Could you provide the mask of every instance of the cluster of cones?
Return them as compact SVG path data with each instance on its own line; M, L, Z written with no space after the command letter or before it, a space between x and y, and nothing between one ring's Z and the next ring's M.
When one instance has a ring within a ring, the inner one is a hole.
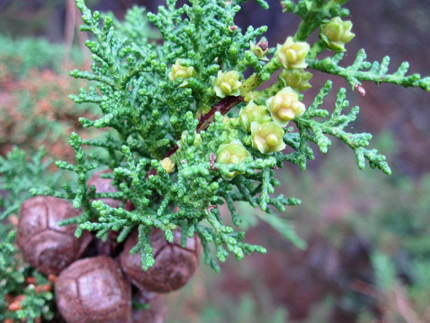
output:
M89 231L84 231L79 239L74 236L76 225L58 226L59 221L78 216L79 212L73 206L62 199L40 196L26 201L22 206L18 226L17 242L27 262L44 275L56 275L55 284L55 297L57 307L63 319L68 323L163 323L167 312L162 294L178 289L185 285L199 266L201 246L198 236L188 239L186 247L181 247L181 231L174 231L174 241L170 243L166 241L162 230L153 228L150 238L155 264L145 272L142 268L140 253L130 254L130 250L138 243L137 230L131 232L123 243L116 242L117 232L111 231L106 242L96 239ZM89 186L94 185L98 193L115 191L110 179L101 178L97 172L89 182ZM119 207L119 201L111 199L103 199L104 202L112 207Z

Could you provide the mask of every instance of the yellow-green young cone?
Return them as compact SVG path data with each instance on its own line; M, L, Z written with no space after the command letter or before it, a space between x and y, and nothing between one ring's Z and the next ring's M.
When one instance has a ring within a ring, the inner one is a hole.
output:
M266 106L260 106L256 105L252 100L246 107L241 110L239 116L241 125L243 129L247 132L251 131L251 122L257 122L261 124L266 123L271 121L271 118L267 109Z
M300 116L304 113L306 109L304 104L298 100L298 93L288 86L277 93L275 96L268 99L267 104L271 113L271 117L272 117L275 123L282 127L285 127L292 120Z
M195 77L197 74L195 70L192 66L188 67L180 65L179 63L180 59L177 59L175 64L172 66L172 70L169 74L169 78L172 82L179 78L183 78L183 83L179 86L182 87L186 87L188 84L187 79L191 77Z
M285 69L289 69L306 68L307 66L305 59L307 55L310 50L310 45L306 42L294 42L292 37L288 37L283 45L278 45L277 52L280 60Z
M287 86L298 92L304 91L310 88L311 86L308 81L313 77L312 73L305 71L302 69L284 69L279 76L279 78L285 80Z
M175 163L170 159L172 158L167 157L160 161L161 165L166 171L168 173L172 173L175 169Z
M344 45L351 40L356 35L351 32L352 26L352 21L344 21L339 17L335 17L330 21L320 27L319 36L323 41L327 44L328 48L334 51L346 51Z
M274 152L278 152L284 149L286 145L283 140L284 130L280 126L273 122L269 122L264 124L260 124L254 121L251 125L251 132L253 147L257 149L261 152L267 154Z
M246 149L243 145L240 140L234 140L228 144L224 144L219 147L216 154L217 162L223 164L238 164L244 161L244 159L252 156ZM226 177L226 179L230 179L239 174L241 172L235 171L229 173Z
M236 71L230 71L225 73L219 70L214 89L218 97L223 98L227 96L239 96L240 94L239 88L243 84L239 80L240 74Z
M253 52L259 60L261 60L268 61L269 59L265 56L269 50L268 46L267 48L263 50L264 49L260 46L263 44L267 44L267 41L264 39L262 39L259 43L255 44L251 41L250 42L250 48L251 52Z

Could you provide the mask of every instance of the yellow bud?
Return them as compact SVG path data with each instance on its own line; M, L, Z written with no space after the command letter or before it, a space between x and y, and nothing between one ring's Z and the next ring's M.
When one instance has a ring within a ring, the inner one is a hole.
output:
M284 80L286 84L286 86L290 87L297 92L305 91L306 90L310 88L311 86L308 81L312 78L313 75L309 72L305 71L302 69L292 69L290 70L284 69L279 76L279 80Z
M280 126L273 122L269 122L264 124L260 124L254 121L251 125L251 132L253 147L257 149L261 152L266 154L274 152L278 152L284 149L286 145L283 141L284 130Z
M306 109L304 104L298 100L298 93L288 86L280 91L273 97L269 98L267 102L272 117L275 122L279 125L283 127L287 126L290 120L292 120L300 116L304 113Z
M177 59L175 63L172 67L172 71L169 74L169 78L171 81L175 81L176 79L181 78L183 79L183 83L179 86L182 87L186 87L188 84L187 79L191 77L195 77L197 74L195 70L192 66L188 67L180 65L179 63L180 59Z
M278 45L277 53L280 60L283 66L288 69L302 68L306 68L307 66L305 59L307 55L310 50L309 44L305 42L294 42L292 37L288 37L283 45Z
M252 100L246 107L241 110L239 115L240 121L242 127L245 131L250 132L251 128L251 123L256 121L261 124L272 121L268 111L266 107L261 105L261 106L256 105Z
M170 159L172 158L167 157L160 161L161 165L165 170L168 173L172 173L175 169L175 163Z
M243 145L240 140L234 140L228 144L224 144L219 147L216 154L217 158L217 162L223 164L238 164L244 161L246 157L251 157L251 155L246 149ZM225 179L229 180L240 173L238 171L234 171L229 173Z
M352 21L344 21L339 17L335 17L327 23L322 25L319 32L319 37L327 44L328 48L334 51L346 51L345 44L351 40L356 35L351 32L352 26Z
M242 84L239 80L240 74L236 71L230 71L225 73L219 70L214 89L218 97L223 98L227 96L240 96L240 91L239 89Z

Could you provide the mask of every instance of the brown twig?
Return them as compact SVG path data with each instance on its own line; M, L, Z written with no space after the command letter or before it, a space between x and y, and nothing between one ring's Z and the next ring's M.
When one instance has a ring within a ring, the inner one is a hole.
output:
M243 97L239 96L235 97L231 96L225 98L220 101L215 105L213 107L207 114L201 115L199 119L199 123L197 127L197 133L200 133L200 131L205 131L214 120L214 116L216 112L220 112L223 115L227 114L232 108L244 100Z
M219 112L223 115L227 114L232 108L244 100L243 97L239 96L235 97L230 96L225 98L220 101L215 105L213 107L208 113L200 116L199 121L196 132L199 133L202 131L206 130L209 126L214 120L215 112ZM175 153L179 149L178 145L174 145L168 152L165 157L169 157Z

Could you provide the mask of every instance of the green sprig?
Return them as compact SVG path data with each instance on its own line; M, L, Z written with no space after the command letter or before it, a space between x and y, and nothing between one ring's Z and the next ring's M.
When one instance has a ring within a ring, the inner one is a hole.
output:
M59 161L57 167L77 175L77 185L64 184L61 192L51 186L32 190L32 194L51 195L73 201L74 207L83 209L81 216L63 221L63 225L78 223L77 237L85 230L95 231L98 238L106 237L109 230L120 231L117 242L123 242L134 228L138 228L138 242L132 252L140 251L143 269L148 269L153 263L149 234L153 227L161 229L169 242L173 239L173 230L181 228L181 246L197 232L203 246L205 262L219 272L218 260L223 262L231 252L239 260L251 252L267 252L263 247L250 245L243 241L245 234L224 223L220 206L226 202L234 226L238 226L247 214L240 214L235 202L241 202L262 210L257 216L283 234L286 238L302 248L306 245L294 232L291 223L275 212L286 212L286 207L301 204L299 199L276 196L275 187L281 184L274 178L275 170L288 160L306 170L307 161L315 158L310 144L316 144L324 154L332 143L329 135L338 138L354 151L360 168L364 168L365 160L389 174L390 170L383 156L374 149L368 150L371 134L348 133L345 129L357 116L359 109L355 107L345 114L348 104L345 88L340 90L332 114L321 107L332 86L331 80L325 83L307 111L293 120L299 132L287 128L282 141L295 151L265 153L258 149L252 133L242 127L239 119L233 118L235 107L243 108L250 99L263 106L287 85L285 80L270 84L271 76L283 67L276 45L267 49L267 55L273 55L268 62L259 59L248 47L268 29L249 27L245 32L235 25L234 19L244 1L193 0L181 7L173 0L169 0L166 7L160 7L157 13L148 13L146 18L143 10L133 8L123 24L109 16L90 11L83 0L77 0L84 24L81 28L92 36L86 44L92 55L91 71L72 71L70 76L95 81L96 85L69 97L77 103L91 103L99 106L103 116L94 120L82 117L78 120L86 127L94 127L107 134L96 139L83 139L73 133L70 142L76 156L75 164ZM363 81L386 82L429 89L429 79L414 75L406 77L407 65L403 63L395 74L387 74L389 60L385 58L380 64L366 62L364 51L360 51L354 64L348 67L337 66L344 55L340 53L321 61L316 58L326 46L316 41L306 59L309 68L344 77L354 88ZM299 0L297 4L284 0L285 10L298 15L303 19L293 40L304 42L314 30L329 19L350 14L342 7L347 0ZM87 183L90 172L98 167L112 169L105 177L111 179L116 191L112 193L96 193ZM233 82L240 82L240 96L218 97L221 86L228 86L216 78L231 72L239 78ZM244 156L237 162L224 163L225 159L216 160L220 149L233 142L240 144ZM104 203L101 198L111 198L133 205L132 209L114 208ZM87 156L82 146L94 147L97 151ZM183 74L173 75L173 63ZM253 71L246 80L244 74L249 66ZM265 9L268 5L264 0L256 0ZM10 205L7 214L16 211L16 206ZM161 35L163 43L151 42ZM267 89L258 92L258 87L264 84ZM214 255L209 244L216 246Z
M307 59L310 68L326 73L343 77L350 85L352 90L358 85L362 85L361 81L372 81L379 85L381 83L390 83L403 86L404 87L418 87L426 91L430 91L430 77L421 78L420 74L414 74L409 76L405 76L409 68L409 62L403 62L395 73L391 74L387 74L390 61L389 56L385 56L380 63L376 61L372 63L365 61L367 56L363 48L357 54L356 59L352 65L348 67L341 67L337 65L343 57L345 53L337 53L331 58L326 58L323 60ZM365 69L370 69L367 71L361 71Z

